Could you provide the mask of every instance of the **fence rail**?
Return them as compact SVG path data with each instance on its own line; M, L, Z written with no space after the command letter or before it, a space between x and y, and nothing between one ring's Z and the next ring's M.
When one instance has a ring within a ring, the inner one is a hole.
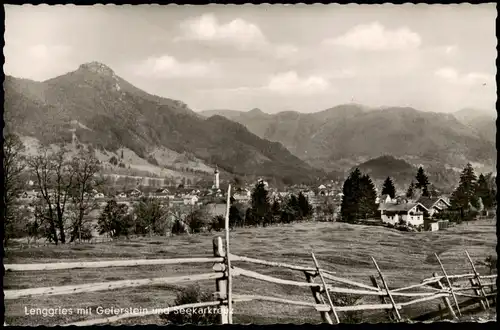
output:
M263 295L241 294L233 294L231 299L232 303L239 303L251 301L264 301L312 308L321 313L330 313L373 310L385 310L399 312L404 307L437 299L448 299L455 295L489 302L487 298L496 297L496 291L487 293L483 289L497 285L492 280L496 279L497 275L462 274L456 275L448 275L448 279L459 280L478 279L482 280L473 284L462 286L432 287L437 283L442 283L446 276L434 276L425 279L420 283L404 287L392 289L383 289L355 281L331 275L335 273L323 269L262 260L229 254L231 261L235 263L246 263L285 268L302 272L308 276L313 277L322 274L326 282L322 284L309 281L304 282L279 278L254 271L231 265L231 274L233 278L241 276L275 284L286 285L314 289L322 293L336 293L366 296L392 297L392 302L380 304L367 304L347 306L334 306L331 302L325 303L324 299L319 303L288 299ZM72 269L119 267L130 267L148 265L167 265L197 263L213 263L215 272L181 276L114 281L54 287L46 287L4 291L6 300L40 296L50 296L121 289L135 287L192 282L207 280L215 280L219 282L227 278L227 269L224 265L228 258L217 256L211 257L164 259L118 260L91 262L68 262L29 264L5 264L6 272L42 271ZM227 293L219 285L217 289L218 301L167 307L170 312L185 308L197 308L211 306L223 306L228 304ZM155 309L146 313L136 314L123 314L105 318L75 322L68 325L89 325L110 323L125 319L156 314ZM398 297L414 298L413 300L402 302L393 301ZM354 288L334 286L333 282L345 284ZM214 241L214 248L223 242L217 237ZM408 292L416 289L424 289L428 292ZM471 290L473 294L462 293Z

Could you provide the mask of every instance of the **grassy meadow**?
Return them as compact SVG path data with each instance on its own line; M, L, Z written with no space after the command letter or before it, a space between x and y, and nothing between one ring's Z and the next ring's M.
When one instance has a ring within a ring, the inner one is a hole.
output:
M468 250L480 273L486 274L490 271L478 263L490 255L496 255L496 220L480 220L436 232L410 233L380 227L321 222L301 223L263 228L239 228L231 232L231 254L314 267L310 252L313 250L321 267L336 272L338 276L370 284L369 275L378 275L369 257L375 257L391 288L415 284L441 270L434 253L439 255L448 274L461 274L470 272L470 266L465 255L464 248ZM170 258L212 256L212 238L223 233L208 233L188 236L140 238L95 244L87 244L7 249L4 263L31 263L77 261L96 261L121 259ZM107 307L162 308L172 304L178 291L182 286L164 285L68 295L26 298L6 301L6 322L10 325L56 325L88 319L104 317L95 313L91 315L57 315L50 317L25 315L25 308L88 308ZM4 290L79 284L109 281L174 276L212 272L212 264L176 265L64 270L28 272L7 272L4 279ZM282 323L320 323L321 319L318 311L303 307L255 301L234 303L234 322L259 324ZM233 294L256 294L314 302L310 289L268 283L237 276L233 281ZM300 272L239 262L234 262L235 266L286 279L305 281L304 274ZM435 300L430 302L403 309L400 315L410 318L435 310L441 301ZM157 315L124 320L116 324L147 324L163 322ZM378 322L386 320L384 311L371 311L361 315L364 322ZM215 291L215 281L205 281L199 283L202 288L211 292ZM379 303L376 297L362 299L358 303Z

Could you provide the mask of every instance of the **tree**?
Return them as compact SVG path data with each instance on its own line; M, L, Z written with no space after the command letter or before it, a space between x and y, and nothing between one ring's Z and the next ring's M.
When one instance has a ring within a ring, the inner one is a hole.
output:
M413 179L410 184L406 193L406 197L410 199L413 199L414 197L414 193L415 185Z
M391 199L395 198L396 192L395 186L394 186L393 182L390 177L387 177L383 184L382 192L383 196L385 194L390 195Z
M423 190L422 191L422 196L427 197L429 197L428 184L429 186L429 180L422 167L420 166L417 172L416 177L416 181L415 188Z
M4 233L3 242L4 246L7 246L9 238L15 233L13 233L15 222L15 209L18 197L24 188L23 178L26 165L25 164L25 158L22 153L25 149L24 145L17 135L9 133L5 135L3 149L3 217Z
M115 166L119 165L118 164L118 161L116 157L114 156L113 156L109 159L109 163Z
M256 224L255 218L251 207L248 207L245 213L245 225L252 226Z
M242 185L242 181L240 177L236 176L234 177L233 178L233 183L235 187L238 187Z
M108 201L98 220L98 226L99 234L108 234L110 237L115 238L121 236L128 236L133 226L133 223L131 217L127 216L128 210L127 205L123 204L119 204L113 199Z
M476 187L476 183L477 179L471 164L469 162L463 170L460 176L460 181L458 186L454 192L452 193L451 200L452 207L460 210L462 219L464 216L464 212L468 212L471 205L475 207L477 206Z
M343 196L341 204L341 216L343 220L349 222L354 220L358 218L359 209L360 191L361 171L356 167L350 174L343 184Z
M359 209L359 213L363 215L365 219L374 216L377 210L376 199L376 192L375 187L369 175L362 175L360 182L360 192Z
M298 196L298 204L301 214L302 217L308 217L312 215L312 207L307 199L301 191Z
M328 196L324 198L323 198L322 202L317 206L316 211L319 216L324 220L329 221L334 221L335 219L335 215L336 209L334 201L332 197Z
M168 212L166 208L161 204L160 200L151 198L143 197L136 204L134 212L136 219L134 229L135 233L141 235L149 234L150 236L154 233L160 235L166 235L168 231L167 216Z
M188 213L188 214L185 219L186 224L188 225L191 232L192 233L200 233L208 224L210 220L209 219L209 215L208 211L204 208L197 208Z
M52 153L45 147L41 147L37 155L29 157L27 162L29 167L36 179L35 183L41 195L41 204L38 210L43 221L48 223L51 237L56 245L60 242L64 244L66 241L65 229L66 225L66 206L69 199L75 174L72 170L68 159L68 152L64 147L60 147L58 151Z
M270 210L271 210L271 206L269 201L268 192L265 187L264 182L260 181L255 186L252 192L251 197L251 210L253 219L256 223L255 224L263 225L269 223L271 219L271 215Z
M378 208L375 203L376 199L376 192L375 187L371 179L368 175L362 175L359 169L357 167L349 176L344 183L343 190L343 195L341 206L341 215L343 220L349 222L356 220L361 216L365 218L373 216Z
M496 194L494 186L491 185L491 180L490 178L492 174L490 173L486 175L480 174L477 182L475 194L478 198L481 198L483 204L485 209L490 209L494 207L496 200Z
M243 227L244 225L244 213L240 204L235 203L230 206L229 215L229 223L231 228L237 227Z
M278 200L275 198L273 201L271 208L271 213L273 217L273 222L278 222L280 218L281 212L281 206Z
M82 146L70 164L71 170L74 174L74 178L73 185L71 189L72 204L75 211L75 215L72 227L70 242L73 242L77 237L81 242L81 236L84 225L84 218L88 216L91 211L97 209L99 206L94 197L94 190L100 188L105 182L104 178L96 176L100 170L100 166L93 150L86 149Z

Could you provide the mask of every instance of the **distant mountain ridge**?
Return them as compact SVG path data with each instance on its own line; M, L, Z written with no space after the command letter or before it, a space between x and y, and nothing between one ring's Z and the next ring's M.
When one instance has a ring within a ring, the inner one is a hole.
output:
M464 108L454 113L454 115L460 122L469 127L473 129L481 136L485 139L495 143L496 139L496 123L497 115L496 111L490 111L482 109Z
M275 114L258 114L247 112L237 112L231 113L226 110L219 114L244 125L252 132L268 140L280 142L293 153L314 166L331 170L346 170L362 162L385 154L404 159L414 164L440 164L459 168L469 161L483 164L492 167L496 162L495 136L491 137L491 133L482 133L459 120L452 114L419 111L408 107L393 107L372 109L356 104L344 104L323 111L312 113L303 113L288 111ZM207 116L216 112L200 112Z
M100 149L113 151L125 147L136 153L139 157L150 160L159 147L166 148L180 153L187 152L211 165L216 164L223 169L236 174L258 176L269 176L303 181L323 174L292 154L279 143L267 141L251 133L243 126L220 116L204 118L190 109L182 102L149 94L134 86L115 74L113 70L100 62L84 63L75 71L41 82L7 76L4 81L5 99L5 120L8 128L21 135L34 137L45 144L62 142L70 143L74 136L82 143L89 144Z
M360 171L369 175L381 191L384 180L390 176L398 191L405 193L411 181L415 181L418 166L413 165L403 159L399 159L388 155L385 155L368 160L356 166ZM426 166L424 170L428 176L431 184L442 189L443 192L450 193L454 189L458 182L459 176L457 172L446 168L442 165L435 165L431 166Z

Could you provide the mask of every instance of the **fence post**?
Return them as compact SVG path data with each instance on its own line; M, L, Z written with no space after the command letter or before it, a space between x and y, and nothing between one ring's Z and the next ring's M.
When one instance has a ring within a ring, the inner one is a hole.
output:
M472 278L470 278L469 281L472 287L477 286L479 286L476 279ZM484 299L480 299L479 302L481 306L482 309L484 310L488 309L487 308L485 304L485 301L482 300ZM476 288L472 290L474 291L474 292L478 297L482 297L481 291L477 288ZM487 301L487 298L486 299ZM489 307L489 304L488 305Z
M473 279L470 279L471 285L473 286L476 284L473 282L476 282L479 287L479 289L475 289L474 292L479 296L483 296L485 301L481 300L481 305L483 309L484 310L491 307L490 306L490 305L482 284L480 278L479 274L476 269L474 264L467 250L465 250L465 252L471 265L473 271L475 275L475 281L473 281Z
M231 185L228 186L227 199L226 211L225 220L225 229L226 251L226 255L227 277L227 289L228 311L228 323L232 325L232 287L231 264L230 257L229 234L229 217L230 207L231 189Z
M372 256L371 258L378 272L383 284L389 298L394 308L394 311L398 321L401 321L401 317L398 310L394 300L390 292L389 288L381 271L376 261Z
M340 323L338 316L330 296L329 292L327 288L326 282L322 274L317 261L313 252L311 254L317 271L322 281L325 291L327 297L331 308L336 320L337 324Z
M325 304L324 298L321 296L320 291L320 287L315 287L311 286L310 288L316 303L319 304ZM332 320L328 312L324 311L321 311L320 314L323 321L329 324L333 324ZM306 271L304 273L306 277L307 282L310 283L314 283L314 281L313 276Z
M457 299L453 289L452 285L441 261L437 254L435 252L435 257L436 257L440 265L444 275L446 279L448 284L458 312L459 316L462 316L461 313Z
M450 301L448 297L443 297L443 301L453 319L456 319L457 317L453 309ZM436 286L440 289L445 289L443 285L439 280L437 283L436 281ZM431 275L434 277L438 277L439 275L435 272Z
M380 290L381 290L380 286L379 286L375 276L371 275L370 274L370 279L374 287ZM396 319L394 312L386 309L386 312L390 321L395 321ZM382 304L386 304L387 302L387 298L384 296L379 296L379 298Z
M227 299L227 279L226 266L224 262L221 263L216 263L213 268L217 272L223 272L224 276L225 277L216 279L216 288L220 302L221 309L220 320L220 324L229 324L229 313L227 303L224 303L224 300ZM215 237L213 240L213 247L214 257L221 257L225 258L226 254L224 250L222 241L221 237Z

